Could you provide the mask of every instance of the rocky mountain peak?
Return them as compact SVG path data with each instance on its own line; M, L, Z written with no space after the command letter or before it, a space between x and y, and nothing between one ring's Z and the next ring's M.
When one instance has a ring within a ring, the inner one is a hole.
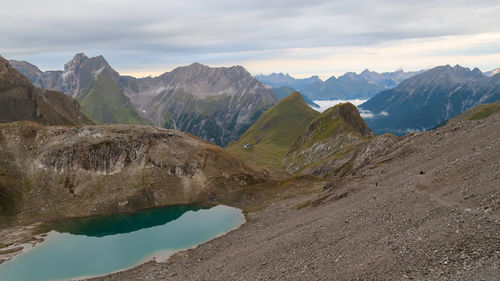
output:
M376 73L377 72L371 71L367 68L363 70L360 74L361 75L369 75L378 74Z
M353 104L349 103L343 103L338 105L338 114L346 123L353 131L366 138L374 137L374 134L366 124L363 119L362 119L358 110Z
M89 59L83 52L81 53L77 53L69 62L64 65L64 71L67 72L74 72L78 70L81 64L85 61Z
M342 79L357 80L359 79L358 75L354 72L346 72L346 73L338 78L338 79Z
M434 85L441 85L444 87L448 87L452 84L461 84L480 80L484 78L484 74L478 69L470 70L469 68L458 65L453 66L447 65L436 67L410 78L402 82L398 87L399 88L416 87L420 86L433 84Z

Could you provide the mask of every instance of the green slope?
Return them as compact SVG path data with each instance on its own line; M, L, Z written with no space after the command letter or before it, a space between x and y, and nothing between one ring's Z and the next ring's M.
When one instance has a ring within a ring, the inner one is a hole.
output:
M500 112L500 100L494 103L482 104L478 105L471 108L452 118L451 118L444 122L433 128L434 129L444 126L452 122L466 120L478 120L486 118L496 113Z
M450 119L450 121L467 120L478 120L486 118L495 113L500 112L500 101L499 101L492 103L488 104L484 104L478 105L462 113L457 116Z
M93 121L98 124L147 124L137 113L130 104L128 98L124 95L123 90L119 88L113 80L106 74L101 74L89 88L89 90L81 92L77 97L77 99L82 107L84 113Z
M294 92L263 113L255 123L242 135L238 141L230 143L227 147L227 150L250 164L265 166L280 167L282 158L288 150L291 143L302 133L304 129L319 113L309 107L298 92Z

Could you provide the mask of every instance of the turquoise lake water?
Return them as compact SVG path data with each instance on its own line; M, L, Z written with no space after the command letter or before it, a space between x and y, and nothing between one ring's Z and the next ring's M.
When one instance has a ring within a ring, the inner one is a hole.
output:
M125 214L113 216L70 220L57 223L51 226L52 230L48 234L44 242L0 265L0 280L13 281L63 280L72 278L102 275L128 268L156 257L162 257L205 242L228 231L238 227L246 221L240 209L219 205L211 208L202 208L194 206L177 206L153 209L132 214Z

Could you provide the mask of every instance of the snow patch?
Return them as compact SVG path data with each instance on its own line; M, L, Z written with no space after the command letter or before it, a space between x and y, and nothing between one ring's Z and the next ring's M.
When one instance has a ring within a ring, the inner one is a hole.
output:
M104 69L104 67L101 67L101 68L93 72L92 73L95 79L97 79L98 75L100 75Z

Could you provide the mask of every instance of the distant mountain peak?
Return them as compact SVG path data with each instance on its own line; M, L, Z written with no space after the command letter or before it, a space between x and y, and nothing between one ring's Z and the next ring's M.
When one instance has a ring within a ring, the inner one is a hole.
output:
M193 63L187 66L188 67L205 67L205 65L198 62L193 62Z
M496 68L492 70L484 73L487 76L492 76L500 73L500 68Z
M78 53L68 62L64 65L64 71L67 72L71 71L72 72L76 71L83 62L89 59L83 52L82 53Z
M348 102L346 103L342 103L328 109L325 113L327 115L331 114L333 116L339 117L343 119L346 124L355 132L361 136L365 138L369 138L375 136L369 128L361 117L357 107Z
M366 68L359 74L375 74L376 72L375 71L371 71L367 68Z
M268 75L256 75L255 78L261 82L271 87L280 88L278 87L288 86L292 88L296 89L300 91L301 90L309 85L319 82L323 82L317 75L306 78L294 78L288 73L285 74L281 72L279 73L272 73Z

